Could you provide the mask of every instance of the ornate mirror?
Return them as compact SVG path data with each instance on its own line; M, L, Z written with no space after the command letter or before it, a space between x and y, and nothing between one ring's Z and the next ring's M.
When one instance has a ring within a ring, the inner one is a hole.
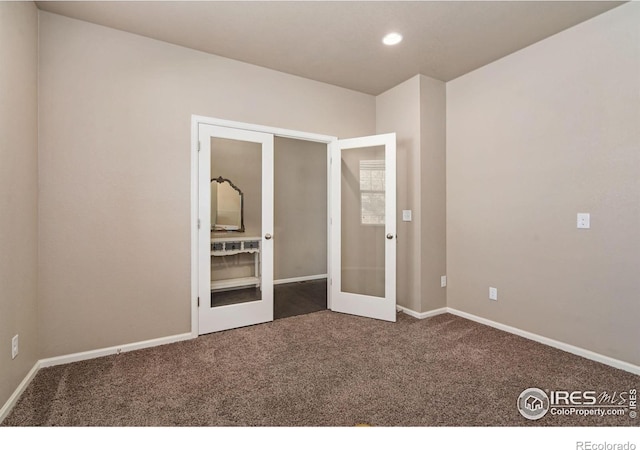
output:
M244 232L243 201L243 193L231 180L221 177L211 179L211 223L212 231L229 231Z

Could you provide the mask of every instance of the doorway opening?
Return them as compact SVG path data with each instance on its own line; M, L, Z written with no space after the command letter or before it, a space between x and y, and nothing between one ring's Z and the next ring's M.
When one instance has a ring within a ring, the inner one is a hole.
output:
M274 235L281 236L274 243L274 319L283 318L327 309L328 187L327 144L284 137L274 137Z
M314 312L327 309L327 254L328 242L327 223L328 193L327 147L324 143L274 136L274 173L273 180L274 226L273 230L274 262L273 300L274 320ZM213 137L211 141L212 213L213 235L231 238L242 235L260 235L259 229L261 173L259 144ZM241 252L211 259L211 308L261 300L259 250L254 253ZM229 189L229 179L238 183L236 189ZM231 285L239 279L251 286Z

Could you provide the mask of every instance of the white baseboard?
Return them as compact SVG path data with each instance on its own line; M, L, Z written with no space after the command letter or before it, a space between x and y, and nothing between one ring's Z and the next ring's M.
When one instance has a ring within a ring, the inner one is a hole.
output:
M40 367L40 363L41 362L37 361L32 368L25 377L2 407L0 410L0 422L2 422L9 414L15 405L22 394L31 382L37 373Z
M311 275L309 276L297 277L284 279L274 280L273 284L275 285L307 281L317 280L321 279L325 279L327 278L327 274L319 274L315 275Z
M441 308L421 313L415 311L405 307L397 305L398 310L415 318L422 319L445 313L449 313L482 324L550 346L585 358L638 375L640 375L640 366L613 358L588 350L523 330L471 314L448 307Z
M121 353L157 346L168 344L191 339L195 336L190 332L181 334L126 344L122 345L65 355L49 358L39 360L40 368L48 367L75 362Z
M479 323L532 340L585 358L591 360L635 374L640 376L640 367L630 363L612 358L601 354L552 339L496 322L452 308L446 308L448 313Z
M448 309L445 307L421 313L415 311L405 307L396 304L397 309L402 312L406 314L419 319L423 319L434 316L446 313Z

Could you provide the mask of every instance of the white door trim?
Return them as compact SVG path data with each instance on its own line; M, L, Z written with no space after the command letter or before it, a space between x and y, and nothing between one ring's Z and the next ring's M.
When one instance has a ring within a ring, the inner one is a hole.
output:
M191 121L191 254L191 335L194 339L199 335L198 324L199 317L198 312L199 279L198 270L199 265L198 256L198 217L199 213L198 190L198 131L201 124L225 127L273 134L275 136L323 143L327 144L328 176L327 189L328 213L330 213L331 185L329 176L330 168L330 159L329 144L338 138L332 136L274 127L238 122L192 114ZM327 239L328 251L330 252L331 233L330 226L330 214L327 216ZM330 274L331 256L328 252L327 259L327 270ZM331 301L330 288L328 291L328 306L330 309Z

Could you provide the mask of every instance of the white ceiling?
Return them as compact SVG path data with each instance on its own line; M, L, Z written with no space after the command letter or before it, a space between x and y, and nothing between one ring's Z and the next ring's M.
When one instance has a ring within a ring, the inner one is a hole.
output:
M100 2L90 1L52 2L37 2L40 9L296 75L376 95L419 73L445 81L450 80L617 6L624 2L600 1L474 1L470 2L394 1L295 1L279 2L273 1L125 2ZM404 41L396 47L385 47L380 40L388 31L398 31L404 35Z

